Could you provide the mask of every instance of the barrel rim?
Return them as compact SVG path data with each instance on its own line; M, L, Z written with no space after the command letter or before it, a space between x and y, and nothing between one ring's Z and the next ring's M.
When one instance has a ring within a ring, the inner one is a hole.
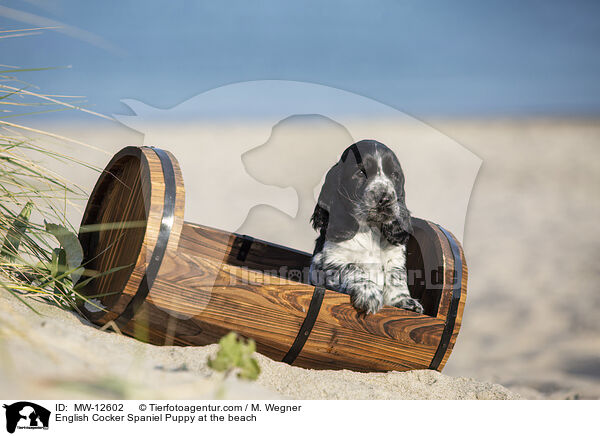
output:
M156 148L152 148L160 160L165 189L161 221L158 236L145 272L135 294L131 299L125 309L114 322L121 325L127 324L133 317L148 295L159 272L169 241L174 225L176 204L177 184L174 166L170 157L165 151Z
M103 191L117 181L111 170L122 160L128 158L135 158L139 160L139 172L140 182L147 187L147 193L144 198L146 220L143 239L141 243L132 256L136 259L134 266L121 289L116 290L119 296L109 305L105 306L103 311L90 311L83 301L79 306L82 313L92 321L101 324L117 320L128 308L136 310L140 303L138 297L135 308L130 306L141 287L148 284L146 275L149 265L154 265L152 269L158 271L173 225L175 211L172 208L170 217L165 217L171 224L168 228L168 235L160 231L165 219L164 197L160 193L169 191L166 187L164 168L159 153L168 161L172 172L175 167L180 176L180 172L177 162L170 153L152 147L126 146L114 155L107 165L98 179L90 196L81 223L82 228L87 225L96 223L98 210L93 211L101 201ZM84 260L90 258L90 232L80 232L79 237L84 253ZM174 204L178 185L182 181L180 177L171 177L171 195ZM157 245L164 245L162 253L155 253ZM152 263L153 257L158 254L160 258ZM147 253L152 253L152 259ZM179 210L178 215L183 213Z
M458 320L460 308L459 303L464 291L466 292L462 285L463 279L463 262L461 249L459 243L452 234L439 224L435 224L443 234L449 244L452 261L452 284L450 299L444 327L438 347L432 359L429 369L438 370L440 366L447 353L452 351L452 338L456 330L460 328L460 324Z

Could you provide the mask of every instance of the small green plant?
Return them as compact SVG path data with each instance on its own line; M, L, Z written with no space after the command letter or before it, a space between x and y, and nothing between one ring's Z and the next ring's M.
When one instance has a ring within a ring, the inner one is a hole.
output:
M250 339L246 342L242 339L238 339L236 332L230 332L219 340L219 349L214 359L208 359L208 366L214 370L228 374L235 370L239 370L238 377L249 380L256 380L261 372L260 367L256 359L252 357L256 350L256 346L254 340Z
M35 264L23 258L24 253L20 252L21 243L27 236L28 227L35 228L29 221L33 205L32 201L28 201L22 210L9 226L0 249L0 270L12 286L8 287L4 282L0 283L19 298L15 291L45 295L49 295L51 290L56 303L65 308L70 309L75 307L77 302L77 286L74 286L84 270L81 264L83 257L83 251L76 235L64 226L45 222L45 232L56 239L60 245L57 249L53 247L46 258L44 251L40 246L40 256Z

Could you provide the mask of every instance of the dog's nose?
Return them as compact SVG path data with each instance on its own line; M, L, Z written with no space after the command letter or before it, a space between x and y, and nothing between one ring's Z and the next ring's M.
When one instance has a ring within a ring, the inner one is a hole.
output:
M383 207L388 205L392 202L392 198L390 194L386 193L384 193L380 198L378 202L378 206Z

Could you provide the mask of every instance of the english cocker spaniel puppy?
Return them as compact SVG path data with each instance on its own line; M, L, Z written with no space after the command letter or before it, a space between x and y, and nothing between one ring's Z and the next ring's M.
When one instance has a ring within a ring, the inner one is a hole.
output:
M382 143L372 140L363 140L352 145L344 151L339 161L328 172L311 220L313 227L321 233L317 239L311 265L311 280L315 283L349 294L353 305L361 312L376 313L384 304L423 313L422 305L410 296L407 284L406 263L406 243L412 230L409 212L405 204L404 175L399 161L394 153Z

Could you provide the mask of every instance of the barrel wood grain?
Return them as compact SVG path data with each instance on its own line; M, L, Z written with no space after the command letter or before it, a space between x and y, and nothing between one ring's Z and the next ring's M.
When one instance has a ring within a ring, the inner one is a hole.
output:
M248 278L246 273L237 267L180 252L175 263L172 258L165 266L142 308L149 304L155 322L147 327L153 334L168 343L165 326L169 316L175 314L181 318L183 313L190 317L186 324L199 327L196 336L186 332L185 344L203 345L219 339L199 326L215 326L222 332L233 330L247 337L259 338L258 349L273 359L281 360L289 348L305 316L313 291L311 286L275 278L280 282L267 285ZM443 323L437 319L394 308L387 308L374 315L362 316L350 305L349 296L328 290L316 323L300 356L301 360L312 360L311 367L328 368L350 368L360 370L375 370L402 369L428 366L437 347ZM185 281L191 270L198 279L191 283ZM160 319L157 323L157 312L162 312Z

